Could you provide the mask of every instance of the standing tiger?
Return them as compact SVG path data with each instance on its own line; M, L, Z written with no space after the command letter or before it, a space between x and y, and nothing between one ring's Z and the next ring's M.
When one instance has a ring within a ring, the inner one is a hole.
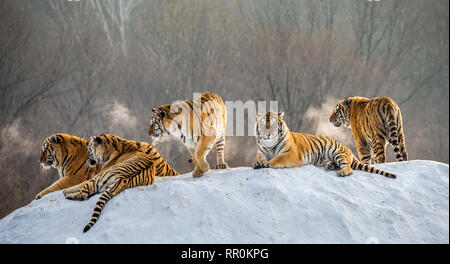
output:
M88 141L82 138L62 133L58 133L45 138L42 143L40 153L40 160L41 168L46 170L52 167L57 169L60 178L51 185L40 192L35 197L35 199L39 199L49 193L67 188L81 183L91 178L100 171L101 166L97 165L93 167L88 166L86 162L88 154L87 149Z
M153 184L156 175L165 176L174 176L179 174L166 163L154 148L148 145L147 151L142 151L142 142L137 142L120 138L120 137L108 134L102 134L98 136L91 137L88 146L88 154L87 161L90 166L102 165L103 167L101 171L91 179L80 184L64 190L64 195L66 199L80 200L84 200L97 193L103 192L96 205L90 222L85 227L83 232L87 231L95 224L99 217L101 212L108 201L125 189L140 186Z
M408 161L408 155L406 150L401 111L399 107L391 98L385 97L377 97L370 99L362 97L350 97L339 101L332 113L330 117L330 121L334 126L339 127L343 125L351 126L354 139L359 158L363 163L368 164L372 161L377 164L386 162L386 146L388 142L393 146L397 161Z
M172 104L163 105L158 108L153 108L150 118L148 131L150 136L157 138L164 135L172 135L181 140L187 148L191 155L195 166L193 173L193 177L202 177L210 168L206 156L215 144L217 162L216 169L224 169L229 167L224 159L225 143L226 118L226 111L225 106L220 96L214 93L207 92L202 94L199 99L179 101Z
M354 169L379 174L391 178L397 178L394 174L389 173L359 162L350 149L337 141L328 137L290 132L283 118L285 112L268 112L265 114L257 115L256 129L257 153L257 158L252 167L256 169L268 167L273 168L282 168L297 167L308 164L326 168L328 170L334 170L338 169L337 176L347 176L352 174Z

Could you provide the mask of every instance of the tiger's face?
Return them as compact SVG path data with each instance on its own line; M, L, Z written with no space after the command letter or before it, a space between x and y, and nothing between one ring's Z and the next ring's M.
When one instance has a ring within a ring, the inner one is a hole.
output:
M56 135L52 135L44 140L41 146L40 153L40 164L43 169L48 169L52 167L57 168L58 164L59 166L59 161L62 157L62 153L61 146L62 140Z
M159 137L164 135L168 135L172 124L173 122L172 121L175 116L181 112L180 110L178 113L172 113L170 110L170 105L165 105L158 108L154 108L152 109L152 113L149 120L149 124L148 131L149 135L153 138L159 138Z
M332 124L337 127L341 127L342 125L349 126L350 122L350 113L349 109L351 100L347 99L346 99L339 101L332 113L329 119Z
M284 112L275 113L270 111L265 114L258 114L256 122L256 129L255 134L258 141L261 142L261 141L269 145L272 143L276 143L283 133L287 132L287 127L283 119Z
M45 140L44 141L41 146L40 155L40 164L44 169L48 169L52 166L56 167L55 166L57 160L56 157L56 152L54 148L51 143Z
M88 156L86 161L90 167L94 167L98 164L102 164L109 155L107 155L111 152L109 151L107 146L106 145L106 140L100 136L91 136L88 145Z

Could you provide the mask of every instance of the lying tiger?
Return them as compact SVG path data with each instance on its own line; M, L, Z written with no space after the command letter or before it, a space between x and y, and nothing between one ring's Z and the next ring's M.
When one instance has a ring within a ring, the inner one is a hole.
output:
M51 185L40 192L35 197L35 199L39 199L45 195L52 192L65 189L72 186L79 184L91 178L100 171L101 167L100 165L90 167L86 162L88 155L87 147L88 141L82 138L62 133L58 133L50 136L43 140L40 152L40 163L42 169L47 170L52 167L57 169L60 178Z
M351 97L340 100L333 111L330 117L330 121L334 126L339 127L343 125L351 126L357 151L360 159L362 163L370 164L373 160L374 163L384 163L386 160L386 146L388 142L393 146L397 161L408 161L408 155L406 150L401 111L399 107L391 98L385 97L377 97L370 99L362 97Z
M389 173L359 162L350 149L337 141L328 137L290 132L283 118L284 112L268 112L265 114L257 115L256 129L257 153L257 158L252 167L256 169L268 167L275 168L282 168L297 167L308 164L326 168L328 170L334 170L338 169L337 175L341 177L351 175L355 169L378 174L391 178L397 178L394 174Z
M206 157L214 145L216 148L216 159L217 157L216 169L224 169L229 167L224 159L225 148L226 114L226 108L220 96L214 93L209 92L205 92L198 98L194 100L187 100L165 105L152 109L152 113L150 117L148 131L149 135L156 139L164 135L171 135L180 139L187 148L192 157L189 161L195 163L195 168L192 173L193 177L200 177L210 170Z
M98 136L91 137L88 146L88 156L87 161L91 167L99 165L103 166L102 170L93 178L78 185L68 188L63 191L64 195L67 199L78 200L84 200L97 193L102 193L95 207L91 220L85 227L83 232L87 232L97 221L106 203L111 199L122 191L128 188L153 184L156 175L163 176L174 176L179 174L165 162L155 149L150 146L147 151L142 151L142 142L137 142L120 138L120 137L108 134L102 134Z

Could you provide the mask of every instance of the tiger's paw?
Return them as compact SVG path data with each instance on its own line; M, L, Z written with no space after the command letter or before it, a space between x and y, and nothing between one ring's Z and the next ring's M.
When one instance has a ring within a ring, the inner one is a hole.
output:
M257 161L259 160L255 161L253 164L253 168L255 169L264 168L269 168L270 166L269 164L263 161Z
M227 169L228 167L227 163L218 163L220 164L216 164L216 169Z
M338 169L339 168L334 162L330 162L326 164L325 170L328 171L333 171Z
M73 200L79 200L81 201L86 199L81 195L81 193L80 192L70 193L65 192L67 191L63 191L63 193L66 199Z
M345 177L350 175L354 172L349 168L347 168L337 171L337 175L340 177Z
M205 173L209 171L209 169L205 171L199 170L195 170L192 172L192 176L195 178L197 178L202 177Z

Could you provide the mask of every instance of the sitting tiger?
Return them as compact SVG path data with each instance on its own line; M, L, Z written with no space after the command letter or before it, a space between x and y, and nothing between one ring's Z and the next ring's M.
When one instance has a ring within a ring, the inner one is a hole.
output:
M39 199L45 195L52 192L65 189L72 186L79 184L91 178L100 171L101 167L98 165L91 167L87 165L86 161L88 154L87 149L88 141L82 138L62 133L58 133L50 136L43 140L40 152L40 160L41 168L46 170L52 167L57 169L60 178L51 185L40 192L35 197L35 199Z
M200 95L200 98L193 100L186 100L161 106L158 108L153 108L149 123L149 135L156 139L163 135L172 135L181 140L187 148L193 158L188 161L194 161L195 168L192 174L194 178L202 176L210 169L206 156L215 144L217 162L216 169L224 169L229 167L224 159L225 145L226 115L226 111L225 106L220 96L214 93L207 92Z
M64 195L67 199L80 200L84 200L97 193L103 193L96 204L91 220L85 227L83 232L87 232L97 221L106 203L115 196L125 189L140 186L153 184L156 175L165 176L174 176L179 174L166 163L154 148L150 146L147 151L142 151L142 142L137 142L120 138L120 137L108 134L102 134L98 136L91 137L88 146L88 156L87 161L90 166L103 165L102 169L95 177L76 186L71 187L63 191Z
M284 112L268 112L265 114L258 114L257 119L255 132L257 144L257 158L252 167L256 169L268 167L273 168L281 168L298 167L303 165L310 164L332 170L339 169L336 174L341 177L351 175L354 169L379 174L391 178L397 178L394 174L389 173L359 162L350 149L337 141L328 137L322 136L291 132L283 119Z
M377 164L386 162L386 146L388 142L393 146L397 161L408 161L408 155L406 150L401 111L399 107L391 98L385 97L377 97L370 99L362 97L350 97L339 101L332 113L330 117L330 121L334 126L339 127L343 125L351 126L354 139L359 158L363 163L368 164L372 161Z

